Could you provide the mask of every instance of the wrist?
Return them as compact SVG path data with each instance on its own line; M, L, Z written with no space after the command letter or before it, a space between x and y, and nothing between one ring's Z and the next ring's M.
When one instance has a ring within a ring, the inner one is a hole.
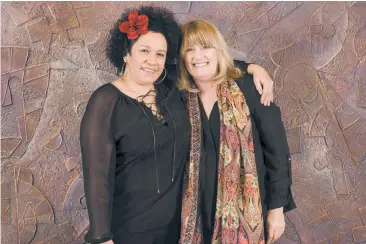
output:
M283 207L278 207L280 208L275 208L267 211L270 213L271 212L277 212L275 213L279 212L283 213Z
M253 75L255 71L259 68L261 68L261 66L254 64L248 64L247 71L249 74Z

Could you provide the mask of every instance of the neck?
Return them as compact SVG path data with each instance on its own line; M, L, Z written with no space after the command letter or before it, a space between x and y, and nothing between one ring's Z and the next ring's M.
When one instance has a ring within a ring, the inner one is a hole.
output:
M154 84L141 84L132 80L129 78L122 78L121 81L125 86L126 88L138 96L144 95L148 93L149 91L154 90L155 90Z
M211 81L201 81L195 80L195 84L196 84L199 90L201 95L208 94L216 93L216 91L217 85L212 83Z

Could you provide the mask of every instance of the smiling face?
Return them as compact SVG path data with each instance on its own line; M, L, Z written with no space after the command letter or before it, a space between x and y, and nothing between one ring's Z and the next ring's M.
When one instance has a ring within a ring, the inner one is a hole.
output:
M124 58L126 65L126 76L131 80L141 85L150 85L154 83L159 77L162 73L164 69L166 59L167 51L167 42L165 38L161 33L157 33L149 31L146 35L141 35L131 48L131 52L127 54Z
M185 56L184 58L186 69L196 82L201 82L210 81L217 72L218 62L218 57L217 52L215 48L203 45L195 44L197 45L188 46L185 52Z
M178 82L178 88L185 90L191 90L192 77L197 85L209 82L214 85L218 85L230 79L236 79L241 77L242 75L241 71L235 67L233 58L229 53L228 47L224 38L216 26L207 21L198 19L185 23L182 28L183 34L183 38L180 52L179 65L180 72Z
M178 86L181 89L190 89L191 78L195 80L196 85L209 82L213 84L218 84L228 79L228 68L230 68L230 73L234 68L234 64L232 59L228 53L228 49L223 37L217 28L212 24L204 20L195 20L185 23L182 28L183 32L183 38L180 54L179 64L180 74Z

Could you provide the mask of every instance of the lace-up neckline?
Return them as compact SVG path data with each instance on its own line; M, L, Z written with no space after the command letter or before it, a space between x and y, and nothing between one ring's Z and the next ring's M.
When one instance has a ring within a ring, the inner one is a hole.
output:
M141 95L136 98L134 98L128 95L124 92L118 87L114 84L110 83L112 86L120 92L120 94L144 106L150 110L155 118L164 125L167 125L167 122L164 117L163 114L159 108L158 103L159 102L156 102L158 96L156 90L151 90L147 93L145 95ZM150 100L150 98L152 102L148 102L145 100Z

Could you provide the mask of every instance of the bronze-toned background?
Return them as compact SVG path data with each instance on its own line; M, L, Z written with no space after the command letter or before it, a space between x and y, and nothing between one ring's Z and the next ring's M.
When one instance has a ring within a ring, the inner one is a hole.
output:
M268 70L275 81L276 101L281 107L292 154L293 192L298 208L286 215L287 226L286 233L277 243L312 243L327 244L366 243L366 2L160 2L154 4L171 8L180 22L196 18L202 18L211 21L219 27L230 46L247 55L248 60L261 64ZM105 45L109 29L125 8L150 3L126 2L2 2L1 7L1 163L1 240L3 244L53 243L81 243L88 223L83 187L80 157L79 136L80 120L91 92L104 83L115 79L115 71L105 58Z

